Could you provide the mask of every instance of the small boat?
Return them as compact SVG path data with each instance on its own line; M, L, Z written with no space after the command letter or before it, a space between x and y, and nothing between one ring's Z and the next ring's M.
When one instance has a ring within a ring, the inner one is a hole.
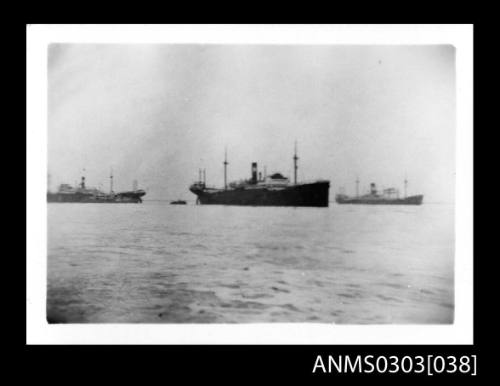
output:
M174 200L176 201L171 201L170 204L173 205L186 205L187 203L186 201L182 200Z

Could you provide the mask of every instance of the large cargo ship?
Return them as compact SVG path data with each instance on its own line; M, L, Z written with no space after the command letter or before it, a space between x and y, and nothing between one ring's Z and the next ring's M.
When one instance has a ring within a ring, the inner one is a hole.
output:
M109 194L101 191L101 190L94 188L86 187L85 182L85 177L81 176L81 183L76 188L68 184L61 184L57 192L47 192L47 202L52 203L142 203L142 198L146 193L145 191L134 186L134 189L129 191L113 192L112 183L113 176L111 174L111 186Z
M190 186L190 191L196 195L198 204L265 206L325 207L329 206L329 190L330 182L326 180L319 180L312 182L297 183L297 153L295 147L294 162L294 183L290 182L288 178L279 173L274 173L269 176L262 177L262 173L258 173L256 161L251 164L251 179L227 184L227 152L224 161L224 188L213 188L207 187L205 179L201 180L201 171L199 181Z
M405 193L403 198L399 198L399 191L394 188L383 189L382 193L378 193L375 182L370 184L370 192L367 194L359 196L357 192L354 198L341 193L337 194L336 195L335 199L338 204L357 204L380 205L421 205L423 201L423 195L406 196L407 182L405 178ZM356 191L358 191L358 187L359 181L356 181L357 185Z

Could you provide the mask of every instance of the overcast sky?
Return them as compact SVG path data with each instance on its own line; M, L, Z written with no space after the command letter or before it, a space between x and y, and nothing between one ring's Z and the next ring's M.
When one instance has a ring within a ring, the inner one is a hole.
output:
M451 46L302 46L244 45L159 45L51 44L49 48L48 62L49 78L48 165L51 189L64 182L73 184L80 179L84 167L88 185L108 190L110 167L114 170L115 190L131 189L134 178L148 191L146 199L196 198L187 189L198 177L198 168L205 168L208 185L223 186L224 146L228 148L228 181L250 177L250 163L258 161L260 171L266 164L268 174L277 170L292 178L294 140L298 141L299 161L298 180L327 179L331 180L331 199L341 186L349 193L355 193L355 178L359 175L361 191L367 190L369 182L376 182L379 187L397 187L402 191L405 173L409 181L408 194L424 194L427 202L454 201L455 145L455 49Z

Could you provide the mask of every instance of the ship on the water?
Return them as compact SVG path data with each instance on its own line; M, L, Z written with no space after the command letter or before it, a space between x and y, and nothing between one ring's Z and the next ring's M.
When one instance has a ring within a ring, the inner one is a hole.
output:
M202 181L200 172L198 181L190 186L189 190L197 196L197 204L234 205L259 206L284 206L307 207L329 207L329 192L330 182L326 180L318 180L311 182L297 183L297 176L298 162L297 150L295 145L294 164L294 179L293 183L288 178L277 172L268 176L257 171L257 162L251 162L251 175L250 179L227 184L227 151L224 160L224 188L211 188L206 185L205 174Z
M109 193L104 192L96 188L86 187L84 175L81 178L81 182L78 186L74 187L68 184L61 184L57 192L47 192L47 202L52 203L142 203L142 197L147 193L141 189L137 189L136 182L134 184L134 189L127 191L113 192L113 177L111 174L110 178L111 184Z
M339 204L357 204L380 205L421 205L423 201L423 195L417 195L407 196L406 192L407 190L407 182L406 178L404 182L405 186L405 190L404 197L399 197L399 190L394 188L383 189L381 193L378 191L375 183L371 183L369 193L360 196L358 193L359 189L359 180L356 180L356 195L354 198L343 193L336 194L335 201Z

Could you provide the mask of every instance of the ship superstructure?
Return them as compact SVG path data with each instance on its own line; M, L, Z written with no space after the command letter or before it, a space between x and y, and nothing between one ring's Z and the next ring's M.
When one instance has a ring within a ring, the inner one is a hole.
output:
M294 163L294 178L293 182L278 172L268 176L259 172L256 161L251 163L251 179L227 183L227 151L224 160L224 188L211 188L206 185L205 174L202 181L200 172L198 181L190 186L189 190L197 196L197 203L202 204L237 205L260 206L297 206L328 207L329 201L329 190L330 182L326 180L319 180L312 182L297 183L298 158L295 146Z

